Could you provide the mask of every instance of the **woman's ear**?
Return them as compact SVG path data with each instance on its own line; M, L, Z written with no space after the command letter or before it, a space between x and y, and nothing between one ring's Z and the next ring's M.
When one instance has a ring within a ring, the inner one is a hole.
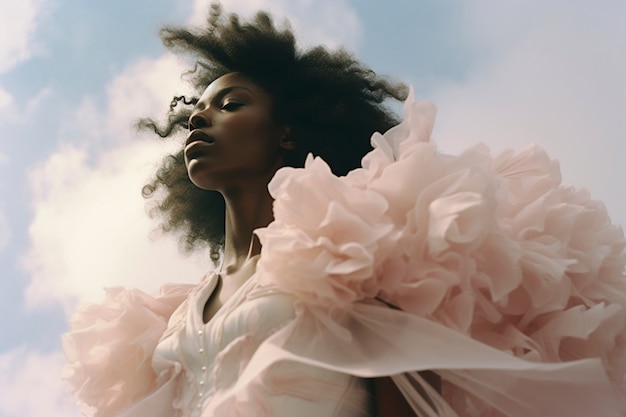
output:
M283 149L288 150L293 150L297 147L295 139L293 136L293 131L291 127L289 126L285 126L282 130L282 135L280 141L280 145Z

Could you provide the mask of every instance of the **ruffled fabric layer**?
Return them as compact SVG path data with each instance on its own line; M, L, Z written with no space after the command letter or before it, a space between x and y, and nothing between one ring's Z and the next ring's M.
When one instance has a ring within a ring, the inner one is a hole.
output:
M484 416L625 415L624 378L626 370L626 316L625 241L621 228L612 224L602 203L592 200L586 191L562 186L558 164L535 144L520 152L507 151L494 155L485 145L474 146L455 156L441 154L429 140L435 113L433 104L413 101L411 96L405 107L405 121L382 135L372 136L373 150L363 159L363 166L344 177L335 177L322 159L309 157L304 169L284 168L277 173L269 186L274 202L275 222L257 232L263 247L257 270L260 283L294 295L302 305L298 325L284 330L265 346L270 352L263 362L289 358L366 376L408 373L416 384L418 370L437 369L444 382L443 398L431 391L431 400L440 410L424 411L425 404L415 406L425 415L452 415L449 406L460 415ZM301 328L322 328L331 339L317 344L302 340L300 345L290 344L302 334ZM361 356L351 354L361 346L387 346L386 337L402 343L387 350L403 360L398 364L380 348ZM421 401L409 382L397 376L396 381L412 400ZM353 329L376 323L377 330L362 334ZM332 346L350 340L341 347L351 355L340 355ZM443 341L455 343L444 349Z
M67 380L70 389L80 401L82 410L85 415L97 417L115 417L140 399L168 390L172 392L162 397L169 398L168 408L172 409L173 389L171 381L173 375L156 375L152 366L152 358L156 345L166 329L169 318L173 312L186 298L195 285L179 284L169 284L162 287L157 295L152 296L135 289L128 290L120 287L107 288L104 303L85 306L71 319L69 332L62 337L63 347L69 363L63 371L63 378Z

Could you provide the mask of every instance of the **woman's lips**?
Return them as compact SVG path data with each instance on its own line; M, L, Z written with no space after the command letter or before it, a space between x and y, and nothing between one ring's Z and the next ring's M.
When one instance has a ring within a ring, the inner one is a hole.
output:
M215 143L214 138L199 130L195 130L190 133L185 143L184 153L186 158L189 160L202 156L206 153L211 146Z
M201 130L199 129L194 129L189 135L186 140L185 144L188 145L196 141L200 141L210 143L214 143L215 141L213 137L207 134Z
M189 160L197 158L203 156L213 145L213 143L197 140L192 142L185 146L184 151L185 157Z

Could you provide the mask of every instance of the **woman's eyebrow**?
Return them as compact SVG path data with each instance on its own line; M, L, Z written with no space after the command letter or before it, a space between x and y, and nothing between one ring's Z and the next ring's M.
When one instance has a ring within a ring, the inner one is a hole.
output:
M218 91L212 99L211 101L218 101L222 99L229 93L235 90L244 90L254 95L254 92L250 89L244 86L236 85L232 85L234 86L225 87Z
M209 102L213 103L221 101L226 95L235 90L244 90L248 92L253 95L255 95L253 91L249 88L244 86L238 85L231 86L225 87L219 90L214 96L210 98ZM202 110L207 106L199 106L203 102L199 102L195 105L193 110Z

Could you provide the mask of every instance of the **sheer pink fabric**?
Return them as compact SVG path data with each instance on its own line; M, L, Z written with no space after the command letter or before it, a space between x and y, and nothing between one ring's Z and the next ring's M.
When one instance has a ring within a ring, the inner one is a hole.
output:
M461 415L553 416L621 415L624 411L624 392L626 317L625 242L621 228L612 225L602 204L589 198L588 192L560 186L559 165L534 145L518 153L509 151L493 156L484 144L470 148L457 156L441 155L429 140L436 109L428 102L412 103L410 97L405 108L405 121L383 135L373 135L374 150L364 158L362 167L341 178L334 177L322 159L309 157L304 169L283 168L268 186L275 200L275 222L257 232L263 245L258 271L260 281L294 295L302 302L302 311L293 326L270 340L259 355L259 364L284 359L307 361L363 376L409 373L416 384L418 370L437 369L444 381L443 400ZM404 376L395 380L413 402L421 401ZM433 392L441 410L424 415L454 415ZM367 302L375 297L400 308L403 312Z
M84 306L71 320L69 333L63 335L63 346L68 362L62 377L67 380L70 388L80 400L83 413L90 416L105 417L114 417L137 401L151 395L157 400L168 402L171 411L174 388L172 382L165 384L166 379L172 381L174 372L163 375L156 375L152 366L152 356L159 339L165 330L170 316L196 285L169 284L162 287L157 295L152 296L135 289L129 290L119 287L106 289L106 297L103 303ZM157 401L153 410L158 410L160 406ZM151 416L156 417L160 415L155 412Z

